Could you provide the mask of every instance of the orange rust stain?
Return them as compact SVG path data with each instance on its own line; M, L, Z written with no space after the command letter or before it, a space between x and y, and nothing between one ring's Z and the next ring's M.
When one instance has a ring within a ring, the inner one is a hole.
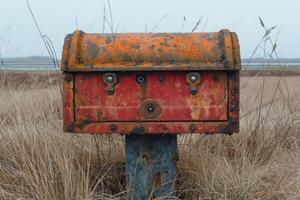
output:
M194 95L190 95L190 98L188 98L188 105L190 105L191 112L191 116L193 120L195 120L199 119L200 115L200 109L199 107L201 102L201 98L199 92L198 93Z
M231 38L231 34L228 30L214 33L183 33L161 34L147 33L115 34L86 34L77 30L73 35L70 35L66 38L63 53L64 70L87 69L88 66L95 68L110 67L113 69L118 69L118 67L128 67L137 66L142 69L143 68L159 66L189 67L190 65L196 66L200 63L205 64L208 68L216 64L222 65L223 63L219 60L228 60L228 63L233 63L233 60L232 41L237 44L236 37ZM218 37L224 33L225 37ZM220 46L220 43L224 44L224 47Z

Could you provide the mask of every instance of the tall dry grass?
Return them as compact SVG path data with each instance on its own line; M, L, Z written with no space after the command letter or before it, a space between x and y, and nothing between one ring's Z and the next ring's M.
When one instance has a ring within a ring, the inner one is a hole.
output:
M103 136L77 135L62 133L61 105L62 105L59 87L59 75L49 75L41 74L29 75L25 73L12 82L10 78L19 76L1 72L0 87L0 199L119 199L126 199L123 140L122 136ZM231 136L223 135L187 135L179 137L179 154L177 186L178 190L178 198L183 199L279 199L300 199L300 127L299 120L300 108L299 104L300 98L299 80L300 76L291 77L241 77L241 124L240 133ZM47 77L52 77L50 82Z

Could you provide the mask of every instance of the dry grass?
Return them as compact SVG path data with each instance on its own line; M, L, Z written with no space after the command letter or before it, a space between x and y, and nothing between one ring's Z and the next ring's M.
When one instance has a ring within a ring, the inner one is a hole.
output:
M108 136L70 135L62 132L61 105L61 97L58 82L59 78L52 75L48 76L37 74L26 78L26 82L20 82L21 78L11 81L8 75L2 72L0 78L0 199L125 199L126 195L125 186L123 140L122 136ZM241 85L241 133L230 136L224 135L204 136L194 135L180 136L179 143L180 160L178 164L178 197L182 199L260 199L300 199L300 127L299 122L300 106L300 76L291 76L287 77L243 77ZM96 143L99 147L97 152Z

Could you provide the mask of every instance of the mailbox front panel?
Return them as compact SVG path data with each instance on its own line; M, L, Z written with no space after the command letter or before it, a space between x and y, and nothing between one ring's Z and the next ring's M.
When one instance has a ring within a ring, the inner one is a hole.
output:
M116 72L117 82L114 88L113 94L109 93L103 79L106 73L102 72L92 73L65 73L64 90L64 125L65 131L72 132L105 133L112 133L129 134L135 132L139 132L151 134L166 133L170 134L187 133L230 133L235 132L238 128L239 88L239 71L199 71L201 80L196 94L191 94L190 86L187 82L186 77L189 71L174 71L160 72ZM144 83L138 83L137 78L141 76L145 78ZM153 108L149 111L148 107Z
M228 89L228 84L226 72L222 71L219 72L200 72L200 82L196 94L191 94L190 88L191 86L186 80L186 75L190 72L143 72L116 73L117 84L113 88L115 93L111 94L106 91L107 86L102 77L107 73L83 73L75 75L75 122L83 121L96 122L124 122L147 121L173 122L178 121L227 121Z

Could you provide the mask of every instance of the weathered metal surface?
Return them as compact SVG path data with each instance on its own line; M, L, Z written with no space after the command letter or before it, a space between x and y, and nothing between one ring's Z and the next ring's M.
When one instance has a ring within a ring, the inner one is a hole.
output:
M75 107L74 102L74 74L65 72L64 75L63 80L63 115L64 131L67 132L73 132L74 130L74 124L75 120L74 107Z
M142 85L135 80L139 72L124 73L118 76L118 83L115 88L115 92L112 96L106 92L102 77L102 73L65 73L67 77L72 76L73 82L65 78L64 89L64 129L66 132L95 133L110 133L129 134L137 131L143 134L153 134L162 133L166 134L193 133L229 133L238 132L239 122L239 72L235 71L214 72L201 71L201 82L199 86L199 93L191 95L189 86L186 81L186 77L184 72L154 72L142 73L146 80ZM158 113L151 113L148 117L144 114L149 102L153 102L158 104Z
M177 136L147 135L139 135L134 134L126 136L125 141L126 166L127 178L128 198L131 200L163 199L175 199L176 195L175 189L176 167L176 163L178 159L177 150Z
M114 133L124 135L133 133L142 134L175 134L198 133L206 133L210 134L217 133L224 133L228 134L237 132L238 128L238 121L227 122L229 121L221 122L160 122L94 122L82 121L74 124L73 128L74 127L73 131L67 131L69 132L86 133L107 134Z
M150 34L86 34L80 31L66 37L65 42L62 62L64 74L64 131L69 132L87 133L152 134L209 133L229 133L238 132L239 126L239 80L240 58L238 40L236 34L225 30L216 33Z
M228 73L229 87L229 92L228 90L229 97L228 112L229 110L228 117L228 121L230 125L228 125L232 128L232 132L235 133L239 132L239 119L240 99L240 80L239 71L231 71Z
M216 72L201 72L201 83L197 85L199 92L196 94L191 94L190 89L190 85L186 81L186 72L142 72L146 80L143 84L136 83L136 78L140 74L139 72L121 73L117 73L118 84L115 87L113 96L106 92L106 85L102 80L102 73L81 73L75 75L75 101L76 105L75 110L76 121L105 122L155 121L223 121L227 120L227 110L228 100L227 90L228 84L226 72L222 71ZM149 112L148 118L144 107L151 101L154 109L153 112ZM164 77L164 81L159 80L160 77Z
M124 71L141 70L143 71L150 70L237 70L241 68L238 41L236 34L232 33L227 30L221 30L220 32L210 33L140 33L118 34L87 34L81 31L77 31L66 37L63 51L62 66L62 70L67 71Z

